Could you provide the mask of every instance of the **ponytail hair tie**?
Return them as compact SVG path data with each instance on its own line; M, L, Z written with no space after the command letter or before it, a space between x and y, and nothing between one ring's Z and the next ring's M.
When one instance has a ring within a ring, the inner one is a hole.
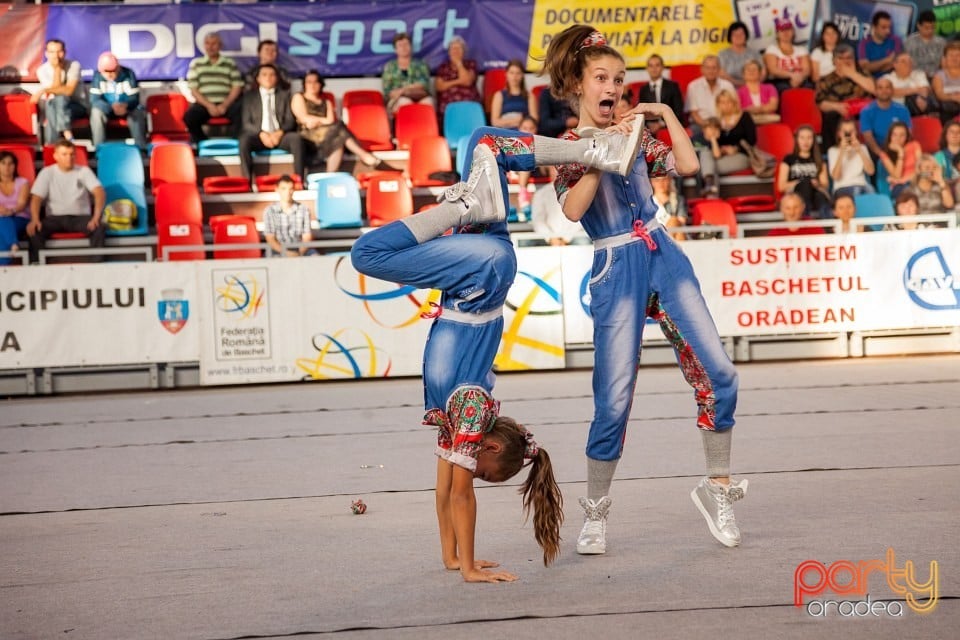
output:
M520 426L525 438L526 443L523 457L525 461L524 466L532 462L534 458L538 455L540 449L531 432Z
M581 43L577 50L578 53L584 49L589 47L600 46L607 46L607 41L601 32L595 30L590 33Z

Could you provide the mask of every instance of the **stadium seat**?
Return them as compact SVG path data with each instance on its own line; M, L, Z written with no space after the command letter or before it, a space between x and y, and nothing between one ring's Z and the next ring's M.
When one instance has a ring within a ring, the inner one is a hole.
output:
M280 174L256 175L254 181L258 192L272 192L276 191L276 186L281 176ZM295 190L303 190L303 181L298 174L290 174L289 177L293 180Z
M705 225L723 225L728 226L730 237L734 239L737 235L737 222L735 213L732 206L724 200L718 199L708 199L697 203L691 210L691 221L694 226Z
M351 131L363 147L368 151L387 150L394 149L387 112L383 105L362 104L344 108L345 115L344 120L348 120L346 114L349 114L349 123Z
M24 93L11 93L0 96L0 144L21 144L34 145L38 143L38 119L36 106L30 100L31 95Z
M239 140L232 138L210 138L199 141L197 148L197 157L203 157L232 156L239 155Z
M14 154L17 159L18 175L33 183L36 177L35 154L35 150L33 146L24 144L0 144L0 151L8 151Z
M631 98L631 104L636 105L639 101L639 93L643 86L648 85L647 81L630 82L624 89L624 95L626 95L629 90Z
M942 131L942 125L938 117L928 116L915 116L911 122L911 129L913 137L919 142L924 153L931 154L937 153L940 149L940 139Z
M820 135L822 127L822 115L815 101L815 90L808 88L792 88L784 91L780 98L780 107L781 123L789 127L792 132L803 125L812 126L816 134Z
M492 99L493 95L506 87L506 68L488 69L483 75L483 110L486 114L490 112Z
M145 183L145 175L142 157L139 149L135 146L120 142L110 142L99 145L96 152L98 179L104 184L139 184L142 188Z
M762 194L754 194L750 195L729 197L725 200L733 207L735 214L745 214L775 211L777 208L777 203L775 199L772 195Z
M237 193L249 193L251 190L249 180L242 176L210 176L202 179L202 186L204 193L209 195Z
M878 217L895 217L896 213L891 198L887 195L879 193L872 194L860 194L854 197L856 210L855 213L855 218ZM878 224L876 225L869 225L869 230L876 231L882 230L883 225Z
M779 161L792 152L794 147L794 142L793 131L790 126L782 123L771 123L757 126L757 148L772 154Z
M316 190L316 215L321 229L336 228L362 227L362 213L360 191L358 183L351 175L344 173L322 173L308 175L308 188Z
M701 76L701 64L680 64L669 68L669 78L678 84L683 98L686 99L686 91L689 84L695 79Z
M422 104L409 104L399 108L395 114L395 130L398 149L409 150L414 139L421 137L430 137L439 135L436 110L432 105Z
M461 177L461 179L465 179L470 165L470 161L467 156L467 148L472 134L469 134L462 137L458 142L456 149L456 168L457 172Z
M86 147L82 145L75 145L75 165L89 166L89 153ZM54 155L54 151L55 145L51 143L43 145L42 152L42 161L44 167L55 164Z
M419 137L413 140L410 150L408 165L408 171L413 187L439 186L452 184L456 180L439 180L430 178L430 174L438 172L453 172L453 167L450 150L445 138L438 135L426 137Z
M110 236L124 236L147 235L149 226L148 221L148 210L144 184L142 180L138 183L103 183L106 195L106 202L108 206L116 200L131 200L136 206L137 216L130 229L108 229L106 233Z
M350 90L343 93L341 103L344 110L359 105L367 105L386 106L382 92L378 90Z
M157 258L161 261L165 259L163 253L164 248L170 246L204 245L204 240L201 225L184 222L166 223L157 223ZM205 259L205 250L193 250L173 253L169 255L168 261L199 260Z
M154 145L150 158L149 168L151 188L155 195L160 185L167 183L187 183L197 185L197 171L192 149L189 144L181 142L167 142Z
M187 223L201 227L203 222L203 213L199 190L196 184L184 183L163 183L156 192L154 207L158 227L162 224L174 224Z
M547 89L547 84L542 84L534 87L530 90L533 94L539 105L540 96L543 91Z
M211 217L210 223L213 234L214 245L245 244L257 244L262 242L254 219L246 216L231 215ZM262 257L262 250L258 248L242 249L219 249L215 247L213 253L213 259L225 259L258 258Z
M411 190L406 179L400 172L391 174L381 175L371 179L366 194L366 213L368 225L372 227L377 227L413 214L413 199Z
M189 103L184 95L177 93L169 93L167 94L154 94L147 97L146 108L149 119L150 138L152 142L179 141L187 141L191 138L182 118L189 107Z
M486 125L486 119L482 107L478 103L470 101L453 102L447 105L443 125L443 134L452 150L456 150L461 139L465 137L469 139L475 129Z

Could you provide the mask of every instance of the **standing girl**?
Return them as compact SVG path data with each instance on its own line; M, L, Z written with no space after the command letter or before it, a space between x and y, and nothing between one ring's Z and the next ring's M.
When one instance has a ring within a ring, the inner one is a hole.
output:
M424 351L425 424L438 427L436 505L443 563L447 569L459 569L466 582L515 581L515 574L489 570L498 564L474 558L476 507L473 478L500 483L516 475L528 460L531 470L521 489L525 510L534 512L534 532L548 565L559 554L562 496L555 482L549 456L523 427L510 418L499 416L499 404L491 396L495 378L491 369L503 331L502 307L518 266L506 224L506 169L530 171L538 164L578 162L603 170L627 173L637 153L640 130L630 136L608 135L575 143L483 127L474 132L469 148L473 149L469 179L445 190L441 205L367 233L354 244L351 254L354 268L368 276L427 289L439 289L443 293ZM457 226L460 232L447 236L442 234Z
M675 347L683 374L693 388L699 412L696 423L702 435L707 474L690 494L714 537L726 546L737 546L740 536L731 505L744 496L748 481L731 482L729 475L731 438L738 383L737 373L725 351L704 300L689 260L657 220L658 205L652 198L651 177L666 175L693 175L698 169L697 155L683 127L671 110L663 104L638 104L633 113L663 119L674 143L673 151L644 131L640 154L627 177L599 173L581 164L561 165L555 186L566 217L581 223L594 242L595 251L590 287L595 353L593 384L595 412L587 440L587 496L579 500L586 513L576 550L584 555L606 552L606 521L611 502L608 493L623 446L634 391L645 316L658 320ZM557 97L570 100L579 112L580 128L567 135L573 141L590 137L612 124L613 108L623 90L625 59L607 44L602 34L587 25L574 25L556 36L547 49L544 71L550 75L550 91Z

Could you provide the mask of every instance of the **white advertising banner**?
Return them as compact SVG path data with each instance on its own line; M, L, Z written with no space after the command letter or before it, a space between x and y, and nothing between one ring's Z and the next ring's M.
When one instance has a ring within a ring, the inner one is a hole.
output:
M199 358L199 333L190 301L196 299L196 278L194 266L189 263L104 263L0 268L0 369L107 365L161 362L193 362Z

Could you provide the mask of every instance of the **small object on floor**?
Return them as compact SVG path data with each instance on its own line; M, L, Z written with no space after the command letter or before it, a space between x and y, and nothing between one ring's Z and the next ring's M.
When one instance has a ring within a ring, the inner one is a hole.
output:
M367 505L360 499L355 500L351 505L351 510L354 515L361 515L365 513L367 509Z

